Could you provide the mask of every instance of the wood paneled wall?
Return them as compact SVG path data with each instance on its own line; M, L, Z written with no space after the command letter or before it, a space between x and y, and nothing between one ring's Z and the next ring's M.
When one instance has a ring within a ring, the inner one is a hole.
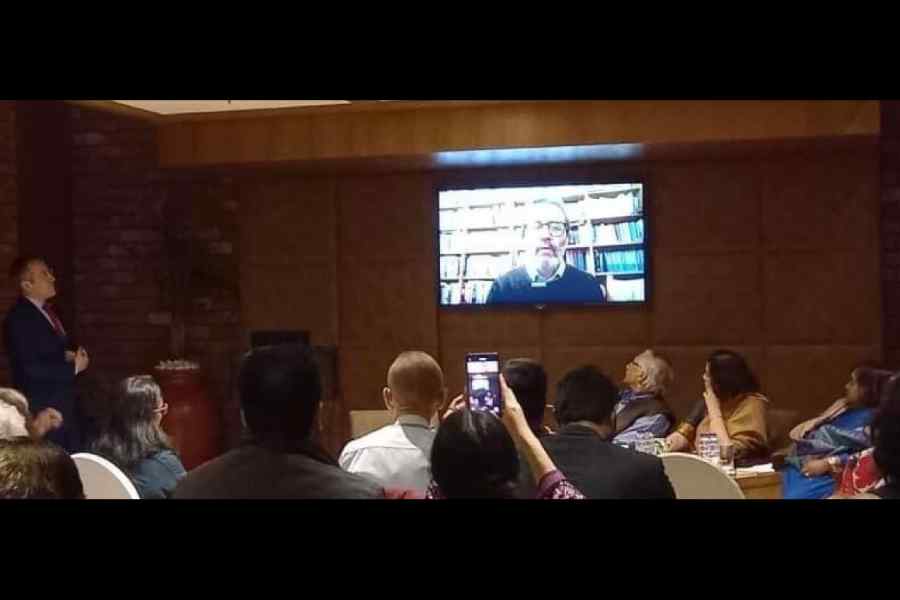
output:
M839 396L853 363L882 357L878 221L879 182L877 146L863 145L856 149L730 160L689 160L613 166L595 165L574 168L504 169L355 176L290 177L269 175L241 185L242 229L241 277L244 329L295 327L310 330L314 344L338 345L341 397L348 408L381 408L380 392L388 365L399 351L416 348L433 353L443 365L452 394L462 389L464 352L493 350L505 357L530 356L545 362L553 384L569 369L590 361L619 379L628 359L648 346L670 355L678 375L670 400L682 415L701 392L700 376L707 353L724 346L745 353L775 405L812 415ZM435 299L434 203L438 187L463 182L479 184L596 180L625 176L643 179L652 237L653 296L648 306L595 309L456 311L438 310Z
M252 165L285 162L405 156L427 156L444 151L610 144L658 145L709 142L794 139L877 134L879 130L879 102L873 101L541 101L533 102L451 103L387 103L361 111L348 107L256 114L229 113L181 120L166 119L160 126L160 165L164 167L198 167L214 165Z

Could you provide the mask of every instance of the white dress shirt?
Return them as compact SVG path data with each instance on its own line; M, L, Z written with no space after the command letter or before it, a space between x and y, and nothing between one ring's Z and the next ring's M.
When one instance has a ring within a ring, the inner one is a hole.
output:
M345 471L371 477L387 488L413 489L424 493L431 480L430 458L433 441L436 433L425 418L414 415L401 415L393 424L385 426L358 439L348 442L341 453L339 460L340 465Z

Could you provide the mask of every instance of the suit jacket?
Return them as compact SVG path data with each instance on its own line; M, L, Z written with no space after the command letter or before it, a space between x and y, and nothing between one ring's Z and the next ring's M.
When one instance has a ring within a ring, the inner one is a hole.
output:
M174 494L175 499L347 499L384 498L384 491L381 486L366 478L343 471L338 466L326 463L303 454L274 451L252 443L244 445L206 463L188 473L179 483Z
M9 357L12 374L13 386L22 392L28 399L31 413L35 414L44 408L53 407L62 414L64 421L62 427L48 434L47 438L71 452L80 450L80 434L75 406L75 365L66 361L67 338L58 334L43 313L28 298L20 297L4 318L4 342Z
M593 430L585 426L570 424L563 427L554 435L540 438L541 442L558 469L589 499L675 499L675 494L659 458L617 446L604 439ZM528 466L520 469L520 482L522 473L529 476Z

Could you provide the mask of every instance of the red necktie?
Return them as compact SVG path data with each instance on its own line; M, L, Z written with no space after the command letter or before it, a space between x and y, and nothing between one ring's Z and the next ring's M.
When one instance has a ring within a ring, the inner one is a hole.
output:
M65 331L61 322L50 304L45 303L43 307L44 311L52 320L55 331L61 336L65 336Z

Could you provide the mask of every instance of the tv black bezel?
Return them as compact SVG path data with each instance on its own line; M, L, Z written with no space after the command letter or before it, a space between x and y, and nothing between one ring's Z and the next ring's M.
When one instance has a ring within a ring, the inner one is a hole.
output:
M652 300L652 221L647 179L645 175L624 174L613 176L563 176L544 179L511 179L507 181L492 178L485 180L479 177L470 180L454 178L438 181L434 187L432 197L434 264L435 275L434 296L438 310L495 310L499 309L551 311L559 309L573 309L582 308L595 309L636 308L648 308ZM441 303L440 248L440 193L446 191L503 188L596 185L614 185L617 184L640 184L642 188L642 203L644 226L644 300L633 300L595 303L589 302L557 302L545 304L523 303L477 304L446 304Z

